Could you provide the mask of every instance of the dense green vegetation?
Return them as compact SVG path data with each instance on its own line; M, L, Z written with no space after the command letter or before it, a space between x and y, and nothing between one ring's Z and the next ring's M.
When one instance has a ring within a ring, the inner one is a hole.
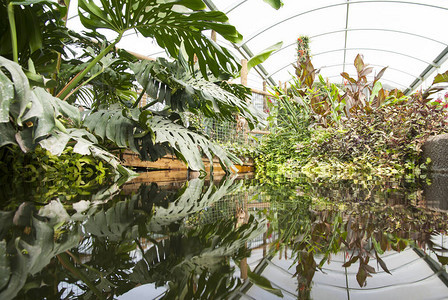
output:
M231 53L203 34L204 30L213 30L231 42L239 42L243 37L234 27L226 23L227 18L223 12L205 11L206 6L201 0L173 1L113 1L103 0L98 3L83 0L69 4L77 6L79 17L86 31L76 33L66 29L67 6L56 1L35 0L14 2L3 0L0 4L0 159L2 171L20 165L38 168L38 174L57 167L69 170L62 162L47 164L64 154L63 162L68 158L80 173L89 174L105 167L107 173L133 174L130 170L123 168L114 154L121 149L130 149L146 160L155 160L168 153L175 154L193 170L204 170L203 155L211 159L217 155L225 169L230 170L238 159L211 141L198 130L184 123L183 115L187 112L219 120L234 121L237 114L246 119L251 129L260 121L260 114L246 103L251 91L241 85L228 83L231 79L239 76L241 65ZM137 31L150 42L155 41L174 59L168 60L142 61L115 46L128 31ZM99 28L115 33L115 38L111 41L98 32ZM265 1L276 9L282 5L281 1ZM139 104L145 96L148 100L145 106ZM155 109L157 104L164 104L164 110ZM35 153L24 157L22 153ZM266 59L266 53L258 61ZM88 156L88 164L83 156Z
M239 42L242 37L221 12L206 12L204 3L200 0L159 2L151 1L145 5L131 1L111 2L104 0L99 5L89 1L80 1L77 8L86 31L79 33L69 31L65 26L67 6L50 1L36 0L23 2L2 1L0 30L1 34L0 61L1 99L0 122L0 168L5 171L14 167L29 173L43 173L56 170L76 170L74 180L95 174L132 173L120 165L113 151L130 148L144 159L155 160L168 153L174 153L193 170L204 170L201 156L218 157L225 168L229 171L238 158L214 143L198 129L185 122L184 114L234 122L237 114L246 119L250 128L254 128L263 116L246 103L251 91L242 85L229 84L229 80L238 76L241 66L228 50L219 46L201 32L212 29L231 42ZM271 135L254 154L259 169L290 174L301 172L311 176L330 177L337 173L339 177L348 178L362 174L373 176L418 175L427 163L420 160L422 144L429 136L446 132L446 109L443 102L431 99L431 95L441 90L438 84L446 81L446 74L439 75L427 91L406 96L399 90L385 91L379 81L386 69L379 71L371 83L366 77L373 71L360 55L354 60L358 78L342 73L346 86L336 85L325 81L311 63L308 36L298 38L296 74L288 87L275 87L270 109ZM115 46L129 30L137 30L142 36L153 38L174 60L142 61ZM280 44L275 44L251 61L251 66L266 59ZM96 29L105 29L115 32L116 38L110 41ZM100 10L98 5L115 8L121 13ZM279 9L282 1L265 1ZM160 102L166 106L161 112L155 108ZM149 99L143 107L139 104L145 96ZM54 163L61 155L66 155L60 162ZM63 165L67 158L72 166Z
M448 132L448 111L445 104L439 99L435 100L430 97L445 88L439 84L447 81L447 73L437 75L432 86L422 93L418 92L406 97L400 90L384 90L379 80L387 69L382 69L374 78L373 82L368 81L367 76L373 69L364 63L362 56L358 55L354 62L357 72L357 78L352 78L346 73L340 74L346 81L346 86L339 86L325 81L314 68L309 56L305 59L299 55L295 76L287 88L274 87L274 96L270 101L272 132L264 142L260 150L261 154L256 158L258 169L273 175L279 173L290 177L302 173L312 177L332 179L363 178L401 176L420 176L430 162L421 160L423 142L430 136Z

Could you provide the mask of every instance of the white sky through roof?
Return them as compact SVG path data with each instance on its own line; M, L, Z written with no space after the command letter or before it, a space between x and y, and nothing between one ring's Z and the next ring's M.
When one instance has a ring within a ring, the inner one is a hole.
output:
M364 61L374 67L377 73L383 66L389 66L381 81L390 86L406 91L422 73L448 47L448 35L445 31L448 26L448 1L437 0L419 1L366 0L362 1L320 0L308 1L284 0L285 4L278 12L261 0L243 0L239 1L219 0L210 1L220 10L227 13L230 24L234 25L244 36L243 42L239 46L245 45L255 54L278 42L283 40L283 48L262 64L274 83L290 81L294 68L290 65L296 60L296 49L295 42L300 35L308 35L311 39L310 47L314 66L321 69L321 74L335 83L343 82L340 73L344 70L354 77L355 73L353 62L358 53L364 54ZM120 42L119 47L152 57L165 56L164 52L153 41L131 33ZM252 69L249 75L249 86L258 89L262 88L262 72ZM435 64L435 71L426 81L425 87L429 85L435 75L448 70L448 63L444 62L441 66ZM218 41L224 45L241 58L244 51L239 52L228 42L218 37ZM69 20L68 26L76 30L82 27L76 17ZM76 9L73 4L70 10L70 16L76 15Z

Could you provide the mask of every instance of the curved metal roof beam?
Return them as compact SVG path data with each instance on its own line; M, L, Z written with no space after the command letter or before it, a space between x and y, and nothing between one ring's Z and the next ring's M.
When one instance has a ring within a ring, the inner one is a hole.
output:
M318 53L313 55L314 57L317 56L334 52L342 51L347 50L364 50L373 51L384 52L398 55L407 57L424 63L430 66L437 67L436 65L435 65L431 62L427 62L416 57L398 52L389 50L373 48L342 48L340 49L335 49ZM270 77L274 75L291 65L292 64L291 62L286 65L272 73L271 73L267 76Z
M383 31L396 33L408 35L424 39L433 42L440 44L446 47L448 44L445 43L431 38L410 32L397 30L390 29L372 28L355 28L351 29L344 29L326 32L314 35L309 37L311 39L327 35L350 31ZM296 41L283 47L272 54L271 56L275 55L283 50L296 45Z
M387 66L388 70L393 70L412 77L416 79L418 79L421 77L416 76L413 74L407 72L400 69L394 68ZM319 69L322 69L334 67L343 66L344 64L336 64L332 65L324 66L319 67ZM383 65L372 64L368 64L368 66L370 66L382 68L387 67ZM354 64L348 63L347 63L344 65L348 66L352 66Z
M308 14L318 11L327 9L335 7L348 5L346 1L341 3L338 3L320 7L316 8L291 16L273 24L259 31L248 38L244 43L239 45L240 47L247 44L250 41L265 32L275 27L292 19ZM440 6L423 3L418 3L406 1L397 1L375 0L369 1L363 0L361 1L350 1L349 4L351 5L355 4L376 3L386 3L403 4L423 6L437 9L448 10L448 8Z
M413 91L427 79L433 73L438 70L438 68L448 60L448 47L446 47L434 60L432 65L428 65L422 72L416 80L410 85L408 89L404 91L405 95L409 94Z
M237 8L241 5L248 1L249 0L243 0L241 1L237 1L233 3L228 7L225 9L224 10L224 11L226 15L232 11Z
M267 71L264 67L262 63L254 67L255 70L260 76L264 80L269 80L269 82L273 85L277 84L276 83L272 78L267 77L268 72ZM254 55L248 46L244 45L240 47L233 43L233 47L245 58L249 58L249 59L254 56ZM203 1L209 9L213 11L217 11L218 9L212 0L203 0Z

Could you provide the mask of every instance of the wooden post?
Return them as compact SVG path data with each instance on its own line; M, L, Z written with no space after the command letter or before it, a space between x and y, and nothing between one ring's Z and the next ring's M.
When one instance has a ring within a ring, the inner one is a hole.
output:
M247 258L243 258L240 263L240 275L243 280L246 280L248 277L248 267Z
M242 67L241 70L241 84L245 86L247 86L247 82L248 72L247 65L248 61L246 59L242 59L241 62Z

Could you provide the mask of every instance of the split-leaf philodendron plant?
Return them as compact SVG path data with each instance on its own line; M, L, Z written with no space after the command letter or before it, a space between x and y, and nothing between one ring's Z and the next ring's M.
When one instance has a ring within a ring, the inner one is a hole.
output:
M230 52L203 34L204 30L213 30L229 41L235 43L242 40L241 34L232 26L226 23L227 18L223 12L205 11L206 5L200 0L139 1L135 0L80 0L64 4L53 0L1 1L0 9L0 150L16 145L25 152L31 151L39 145L54 154L60 154L69 145L78 153L95 156L106 160L122 174L128 172L109 151L115 148L127 148L139 153L142 158L154 160L169 152L174 153L193 170L203 170L202 153L210 159L216 154L226 169L232 168L235 159L200 133L184 125L179 114L188 111L219 119L235 120L234 114L241 114L252 128L259 122L261 115L246 103L251 91L243 86L228 83L240 70L240 64ZM136 31L141 35L158 43L175 61L162 60L142 62L127 52L115 47L128 31ZM75 33L68 30L66 26L68 6L77 5L80 20L87 32ZM97 29L106 29L115 32L116 38L110 43ZM78 106L88 102L87 116L81 116ZM158 103L165 103L165 110L159 111L151 108ZM147 95L149 104L139 108L139 102Z

